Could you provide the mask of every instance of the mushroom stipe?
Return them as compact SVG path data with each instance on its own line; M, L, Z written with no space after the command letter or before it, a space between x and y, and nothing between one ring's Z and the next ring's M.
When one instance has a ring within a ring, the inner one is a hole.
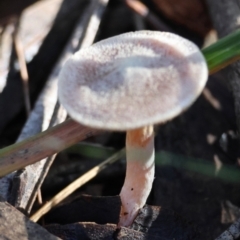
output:
M192 104L201 93L206 83L208 76L208 69L203 55L195 44L177 35L169 33L149 31L138 31L124 34L101 41L89 47L80 50L69 59L61 71L59 79L59 99L72 118L82 124L97 129L127 131L126 146L127 170L124 184L120 194L122 202L122 208L120 216L119 227L131 225L140 209L144 206L151 190L154 177L154 136L153 125L163 123L170 120L180 114Z

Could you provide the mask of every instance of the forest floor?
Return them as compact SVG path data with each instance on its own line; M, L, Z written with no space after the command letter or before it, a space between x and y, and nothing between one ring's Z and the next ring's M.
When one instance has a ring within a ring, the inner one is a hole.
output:
M157 225L160 230L153 226L154 230L150 227L148 233L140 228L138 224L130 230L144 232L138 239L213 239L217 237L240 217L240 152L233 98L226 77L220 72L210 76L207 84L202 94L192 106L180 116L165 124L156 127L155 145L156 149L156 169L154 185L148 201L148 205L162 207L151 211L160 211ZM31 107L35 104L45 85L47 80L59 58L64 47L79 18L88 4L87 1L67 0L48 0L35 3L27 8L24 4L11 9L11 3L4 5L5 11L0 12L3 26L7 20L7 29L2 37L0 63L0 148L15 143L27 120L24 104L24 94L18 66L16 67L16 54L12 52L11 37L12 28L8 25L10 20L4 15L11 16L26 8L21 17L20 34L25 51L25 55L29 76ZM62 203L43 217L38 223L63 239L78 239L73 226L75 222L96 222L96 225L83 225L85 235L78 235L83 239L99 239L100 234L106 234L104 239L134 239L132 233L126 232L129 238L120 234L116 234L115 224L119 208L119 197L106 197L119 195L124 179L126 160L122 159L107 168L71 195ZM125 144L125 133L111 132L92 137L75 146L58 154L47 175L41 187L43 204L75 179L80 176L118 150L122 149ZM196 43L201 49L212 27L207 9L197 5L200 17L193 19L183 10L184 14L167 14L167 1L159 1L159 7L154 6L158 1L143 1L151 11L156 16L166 29L160 29L146 18L140 18L140 22L145 29L156 30L169 30L185 37ZM111 0L104 13L95 41L126 32L139 30L139 17L122 0ZM70 224L65 230L50 224ZM35 203L30 215L40 207L39 203ZM182 9L186 6L191 7L187 1L183 1ZM67 238L67 233L72 231L72 238ZM95 150L100 151L101 155L93 154ZM108 232L113 238L106 238ZM25 1L27 5L34 1ZM95 232L92 236L88 231Z

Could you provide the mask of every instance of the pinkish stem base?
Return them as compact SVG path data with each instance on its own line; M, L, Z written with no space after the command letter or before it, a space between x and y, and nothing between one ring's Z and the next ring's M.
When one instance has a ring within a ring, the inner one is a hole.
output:
M155 158L154 149L154 134L152 126L148 126L140 129L129 131L127 132L126 147L127 165L126 176L124 184L120 194L122 205L119 224L118 225L119 227L124 226L130 226L136 217L139 210L144 206L149 195L151 190L154 177L154 156Z

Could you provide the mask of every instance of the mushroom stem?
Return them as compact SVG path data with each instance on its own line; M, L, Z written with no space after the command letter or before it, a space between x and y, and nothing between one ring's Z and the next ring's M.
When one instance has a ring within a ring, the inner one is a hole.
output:
M144 206L149 195L151 190L154 177L154 159L155 155L154 148L154 136L153 125L140 128L135 130L131 130L127 132L126 143L126 151L127 167L125 181L120 194L122 205L120 216L119 227L124 226L130 226L136 217L139 210Z

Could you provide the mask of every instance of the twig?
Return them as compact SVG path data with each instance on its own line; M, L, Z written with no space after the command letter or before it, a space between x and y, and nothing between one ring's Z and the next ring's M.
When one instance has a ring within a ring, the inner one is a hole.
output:
M23 85L24 99L27 116L29 116L31 111L30 97L29 90L29 78L25 57L23 46L18 32L18 28L19 24L17 23L16 22L15 27L13 34L13 41L16 53L18 60L20 71L20 73Z
M37 195L39 205L42 205L43 204L41 190L39 189L38 188Z
M123 149L118 152L114 154L106 160L100 164L96 166L86 173L74 181L66 187L40 208L36 213L32 215L30 219L35 222L39 220L42 216L48 212L54 207L75 191L80 187L93 178L100 172L110 165L111 164L115 162L119 159L123 157L125 154L125 149Z

